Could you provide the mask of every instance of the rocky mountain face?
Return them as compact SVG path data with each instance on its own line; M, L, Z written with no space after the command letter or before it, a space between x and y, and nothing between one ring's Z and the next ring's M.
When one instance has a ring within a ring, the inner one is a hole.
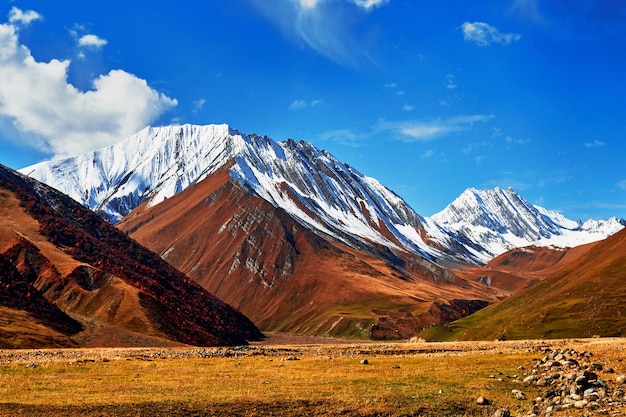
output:
M270 138L240 133L224 125L195 126L187 125L146 129L116 145L76 157L41 163L20 171L55 187L98 213L210 291L242 311L264 330L387 338L407 337L424 327L461 317L508 295L507 291L448 270L449 265L469 264L481 265L511 248L537 244L570 246L604 238L624 226L617 219L585 224L569 221L559 214L527 203L511 189L469 190L439 214L428 218L416 214L400 197L378 182L305 141L274 142Z
M450 246L460 244L467 260L482 264L489 262L491 259L512 249L533 245L540 246L573 247L605 239L623 228L626 224L623 219L612 218L607 220L589 220L585 222L569 220L559 213L528 203L511 188L503 189L496 188L489 190L468 189L443 210L430 218L439 228L447 232L443 239L448 241Z
M229 172L225 169L153 207L140 206L118 224L119 228L157 253L210 291L239 309L264 330L311 334L386 339L407 338L426 326L460 317L505 296L500 290L462 279L420 256L403 252L394 253L384 246L370 245L368 252L359 250L338 240L315 233L295 220L284 210L251 193L229 177Z
M174 344L211 345L242 344L262 337L260 331L242 314L204 290L150 251L131 240L123 233L68 197L45 185L0 165L0 264L3 289L0 305L4 317L12 317L25 325L16 327L11 319L0 325L0 330L8 347L145 345L150 344Z
M558 213L529 204L511 189L468 190L442 211L429 218L425 218L416 213L397 195L374 179L335 159L332 155L304 141L275 142L269 138L243 134L225 125L182 125L146 129L115 145L76 157L44 162L25 168L21 172L56 188L115 224L141 204L156 205L223 169L227 169L232 180L251 193L286 212L297 222L321 235L329 236L361 250L368 250L373 244L386 247L395 252L411 252L435 262L449 259L483 265L493 257L513 248L534 245L574 246L603 239L624 227L624 220L576 222L567 219Z

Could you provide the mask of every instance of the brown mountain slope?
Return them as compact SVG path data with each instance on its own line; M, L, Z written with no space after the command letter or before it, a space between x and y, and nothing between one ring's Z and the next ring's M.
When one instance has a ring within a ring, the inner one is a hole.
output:
M60 193L0 165L0 262L3 283L10 282L13 293L5 290L0 301L4 313L0 318L0 332L10 333L16 341L8 345L15 347L29 347L76 344L85 346L100 345L128 345L184 343L198 345L239 344L262 337L257 328L240 313L208 293L154 254L126 237L123 233ZM21 322L29 343L25 343L16 320ZM42 326L58 333L52 334Z
M384 338L410 337L425 326L448 321L470 313L504 295L497 290L464 280L420 258L406 254L396 254L384 247L371 246L367 251L350 248L326 236L320 236L301 226L282 210L251 194L229 179L229 172L225 169L154 207L140 206L118 224L119 228L178 268L204 287L240 310L264 330L304 333L308 334Z
M504 338L509 339L588 337L595 335L606 336L626 336L626 312L623 307L626 302L626 229L590 247L585 253L542 281L524 290L497 304L450 324L446 329L431 329L423 335L430 339L465 339L470 340Z
M535 283L558 271L574 260L587 253L597 242L592 243L572 248L542 247L531 247L517 248L502 254L496 257L483 267L473 267L469 266L453 271L458 275L472 281L480 282L486 285L514 293Z

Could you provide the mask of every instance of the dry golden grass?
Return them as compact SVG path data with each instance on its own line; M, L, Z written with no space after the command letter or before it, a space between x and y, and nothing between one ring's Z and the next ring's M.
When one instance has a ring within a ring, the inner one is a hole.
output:
M531 412L530 403L514 400L510 389L519 388L514 375L522 375L519 366L532 367L533 359L541 355L534 348L543 342L478 343L446 344L371 343L360 345L256 346L243 348L187 349L93 349L53 351L3 351L0 356L0 415L11 415L10 410L22 409L29 415L249 415L387 415L391 416L418 415L491 416L496 408L507 408L514 413ZM567 341L567 347L594 351L619 372L625 372L623 340L604 341ZM481 395L490 399L490 406L478 406L475 399ZM565 342L550 342L555 348Z

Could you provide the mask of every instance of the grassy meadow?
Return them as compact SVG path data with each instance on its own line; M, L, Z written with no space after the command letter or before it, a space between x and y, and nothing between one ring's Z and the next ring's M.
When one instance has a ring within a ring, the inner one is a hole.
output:
M4 351L0 353L0 415L101 415L130 416L167 415L190 416L215 415L289 415L406 416L410 415L491 416L497 408L507 408L514 414L532 411L530 402L515 400L510 391L519 387L522 370L533 367L533 359L541 354L534 348L542 342L422 344L397 343L393 344L329 345L195 349L94 349L51 351ZM623 355L623 350L612 350L610 343L587 346L616 357L609 359L624 372L626 367L617 356ZM486 406L476 405L476 398L485 396L491 403Z

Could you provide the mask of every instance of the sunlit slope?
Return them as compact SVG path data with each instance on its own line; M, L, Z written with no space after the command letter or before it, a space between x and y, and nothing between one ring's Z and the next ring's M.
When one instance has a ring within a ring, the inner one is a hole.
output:
M470 313L505 295L498 290L465 280L415 254L399 251L395 253L381 245L351 247L330 235L316 233L297 222L282 208L273 206L230 179L227 170L223 170L153 207L140 206L121 221L118 227L219 297L240 310L263 330L291 332L306 334L393 339L410 337L423 328L434 323L444 323Z
M599 242L585 254L542 281L522 291L499 303L454 322L446 327L431 328L421 334L429 340L488 340L500 338L513 339L590 337L595 335L604 336L624 336L626 332L626 310L624 306L626 302L626 231L622 231L603 241Z
M2 347L100 346L134 346L174 344L214 345L241 344L260 337L261 333L247 318L198 286L153 253L131 240L101 218L55 190L0 165L0 284L0 333L3 337Z

